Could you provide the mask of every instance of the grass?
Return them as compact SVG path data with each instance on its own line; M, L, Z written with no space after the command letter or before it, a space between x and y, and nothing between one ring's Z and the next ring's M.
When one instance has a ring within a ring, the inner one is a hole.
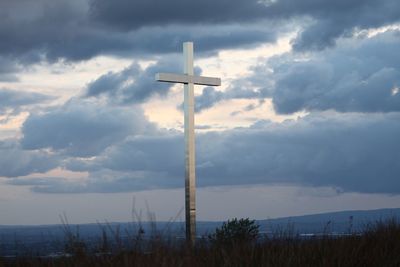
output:
M131 244L127 246L118 241L119 236L116 232L114 237L109 238L104 228L102 239L95 250L89 250L87 245L79 239L79 235L73 233L70 229L66 228L67 239L66 249L71 255L57 258L22 257L9 261L0 258L0 266L127 266L205 266L209 267L216 266L356 266L400 266L400 224L395 218L384 221L379 221L366 225L362 233L336 237L328 235L304 239L293 233L286 232L281 235L263 236L259 237L257 242L235 242L227 246L216 243L210 243L207 237L197 241L196 246L192 247L171 238L155 235L149 240L142 239L140 232L130 240Z

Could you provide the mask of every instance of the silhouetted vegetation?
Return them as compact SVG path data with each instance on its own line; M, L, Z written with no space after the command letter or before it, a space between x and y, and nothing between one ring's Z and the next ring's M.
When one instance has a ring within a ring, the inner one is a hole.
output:
M216 228L215 233L208 236L210 242L212 246L232 247L239 244L242 245L250 245L256 241L259 235L259 225L256 224L255 220L250 220L249 218L243 219L239 219L235 218L223 223L221 227Z
M327 233L321 236L302 237L290 231L284 232L282 236L278 234L270 235L260 235L254 221L247 219L234 219L225 223L212 234L197 241L196 246L187 246L184 241L179 241L172 238L162 238L156 235L151 240L146 240L141 237L131 239L132 244L128 247L121 241L117 247L105 233L96 249L92 251L82 242L74 231L68 231L66 253L62 257L48 258L31 256L14 259L0 259L0 266L160 266L304 266L400 266L400 223L395 219L380 221L367 225L363 233L351 233L341 236L334 236Z

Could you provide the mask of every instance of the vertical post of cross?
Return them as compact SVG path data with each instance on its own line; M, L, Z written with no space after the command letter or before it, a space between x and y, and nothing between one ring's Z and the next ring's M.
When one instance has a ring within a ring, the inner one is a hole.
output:
M184 123L185 145L185 203L186 225L186 238L191 244L195 244L196 232L196 217L195 188L196 184L195 161L195 145L194 112L194 82L189 82L184 84ZM183 44L184 60L184 74L193 76L193 42L186 42Z
M197 76L194 75L193 64L193 42L187 42L183 44L184 58L184 74L168 73L157 73L155 79L160 82L177 83L184 84L184 124L185 146L185 202L186 236L186 240L192 245L194 245L196 237L196 206L195 199L196 188L195 159L195 144L194 111L195 106L194 99L194 85L219 86L221 85L221 79L213 77Z

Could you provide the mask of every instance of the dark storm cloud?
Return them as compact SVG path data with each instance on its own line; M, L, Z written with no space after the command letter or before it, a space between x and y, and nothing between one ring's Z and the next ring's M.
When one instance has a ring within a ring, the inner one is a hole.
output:
M398 178L400 171L400 144L397 139L400 134L400 113L373 114L365 115L357 113L338 114L334 113L309 115L296 121L290 120L280 123L261 121L248 128L239 128L223 132L214 132L198 135L197 148L197 182L199 186L207 186L249 184L291 184L321 186L333 186L345 191L399 194L400 182ZM66 167L81 171L89 170L91 174L87 183L78 185L66 180L67 185L59 186L55 183L50 182L35 189L42 192L66 192L65 188L69 188L68 192L74 192L74 186L80 186L75 192L101 192L134 191L157 188L183 187L184 166L183 161L183 134L165 134L131 138L108 149L95 159L76 159L75 163ZM115 179L116 185L112 186Z
M137 0L133 1L125 0L117 0L112 2L105 0L90 0L91 6L90 12L93 19L106 25L110 25L122 29L134 29L149 25L180 24L214 23L239 22L250 22L265 17L267 8L261 1L255 0L217 0L219 1L207 0L200 1L186 0L158 1L156 0Z
M278 19L302 18L308 20L302 28L298 36L293 42L294 49L298 51L311 50L320 50L335 44L337 38L344 36L351 36L354 30L368 29L373 28L380 27L400 22L400 2L396 0L385 0L381 1L369 0L339 0L335 1L319 0L303 0L299 1L287 0L282 0L274 1L268 0L264 3L269 3L267 9L268 17Z
M90 159L86 160L76 159L71 159L66 163L66 167L74 171L90 171L95 172L104 169L129 173L130 172L158 172L160 173L168 171L169 174L180 174L183 167L183 155L182 153L184 144L183 138L175 132L162 131L146 136L140 135L127 138L125 141L110 147L103 153L97 157L94 161Z
M18 80L18 78L16 74L19 70L19 68L15 61L9 58L5 57L2 57L0 54L0 82L17 82Z
M196 97L195 100L195 111L198 112L211 107L216 103L221 102L219 101L223 100L224 94L221 92L216 90L212 87L205 87L202 92L202 94Z
M366 29L388 25L400 21L400 3L396 0L386 0L382 1L368 0L355 1L341 0L337 1L315 0L306 0L296 1L290 0L268 1L248 0L190 1L184 0L162 1L136 1L120 0L111 2L106 0L91 0L91 16L101 24L122 30L136 29L148 25L177 24L210 24L243 22L250 23L262 19L266 19L279 21L299 18L310 20L302 30L299 35L294 41L293 45L296 50L322 49L335 44L335 40L339 37L349 35L356 29Z
M182 64L180 58L174 57L165 57L165 58L149 66L143 70L139 65L134 64L120 72L110 72L103 75L88 85L86 95L87 97L94 96L98 96L106 94L111 102L124 104L129 103L139 103L143 102L153 95L157 94L162 96L166 96L173 84L156 82L155 77L156 73L161 72L173 72L177 73L182 72Z
M337 1L311 0L300 1L280 0L277 5L288 7L290 5L294 14L302 14L311 16L314 20L309 26L304 28L297 38L293 42L294 49L299 51L315 49L320 50L333 45L338 37L352 35L354 30L366 29L380 27L400 22L400 2L396 0L389 0L379 1L369 0L353 1L341 0Z
M396 93L396 89L400 84L400 56L397 52L400 45L400 37L399 32L387 32L373 38L343 46L325 53L315 53L310 59L303 61L297 61L295 57L289 59L284 57L271 63L274 70L273 77L275 81L274 89L271 95L276 111L280 113L290 113L302 110L322 110L333 109L343 112L355 111L366 112L381 112L400 111L400 94Z
M77 41L77 37L83 33L78 26L85 20L85 12L80 10L85 6L83 1L57 1L41 0L37 1L27 0L21 1L3 1L0 5L0 38L2 41L0 45L0 54L11 57L17 58L18 61L29 62L34 62L39 61L42 54L53 54L53 47L63 51L71 42ZM68 53L81 53L79 49L75 52L71 51ZM78 48L77 44L74 48Z
M54 98L43 94L31 92L23 92L14 90L6 89L0 89L0 115L1 115L8 111L14 112L18 112L22 107L31 105L44 102Z
M398 193L400 167L397 163L400 159L400 145L397 141L400 133L400 117L398 113L384 115L372 115L349 114L343 117L337 114L331 115L311 115L298 121L290 121L280 124L261 122L250 128L243 128L224 132L199 135L197 158L198 186L245 184L289 183L339 187L347 191L390 193ZM171 177L171 186L181 184L180 180L183 174L183 149L182 136L176 136L167 144L168 140L161 141L157 138L150 138L143 146L140 141L129 148L130 154L125 158L139 158L144 161L134 160L134 164L124 163L121 159L128 151L111 153L100 163L115 170L121 170L125 166L132 170L154 170L167 172ZM156 156L159 150L166 151L166 155ZM110 165L110 162L117 162L122 165ZM135 157L131 153L136 153Z
M115 96L118 90L122 90L124 91L128 89L120 89L129 87L125 85L128 79L133 78L136 80L141 71L140 66L136 64L134 64L120 72L116 73L112 72L108 72L108 73L101 76L97 79L88 84L87 89L85 96L89 97L94 96L98 96L102 94L107 93L110 95Z
M195 108L196 112L200 112L203 110L208 109L212 107L219 102L224 100L237 99L252 99L261 97L261 93L255 90L250 89L246 88L241 88L236 85L234 86L229 86L226 92L219 91L212 87L208 87L204 88L201 94L195 97ZM182 110L183 104L180 107ZM235 81L238 82L240 81Z
M23 137L21 141L23 148L31 150L45 148L49 148L56 152L59 152L63 154L81 157L88 157L96 155L111 145L123 140L123 139L131 134L135 134L149 132L153 131L154 126L147 121L144 116L142 110L136 107L127 109L107 106L97 102L85 101L73 99L63 106L52 109L44 113L32 113L25 121L22 128Z
M166 134L164 135L145 137L138 137L128 140L125 142L108 150L105 158L100 162L107 168L116 171L152 171L159 172L168 171L170 175L180 175L183 165L183 154L184 146L183 139L176 135L170 135Z
M251 127L198 135L198 186L284 183L319 186L336 186L348 191L400 194L399 174L400 96L400 73L399 32L387 32L372 38L337 38L353 36L353 31L388 25L399 21L400 2L396 0L375 1L369 0L353 1L291 0L269 1L242 0L226 1L161 1L155 9L153 1L91 1L89 8L86 1L21 0L0 2L0 80L17 80L16 74L23 66L46 60L52 62L62 59L71 60L86 60L98 55L111 55L137 59L148 58L150 54L181 53L181 42L193 40L202 57L220 49L251 47L263 42L275 42L279 35L294 30L286 28L297 23L301 31L293 42L295 52L275 57L253 68L254 76L242 78L231 84L225 92L208 87L197 98L196 112L206 109L221 101L231 99L258 99L271 98L278 113L290 113L303 110L309 111L334 110L342 112L371 112L367 115L356 113L312 114L297 121L287 121L283 123L259 122ZM13 177L46 171L61 166L75 171L90 172L89 177L81 185L66 179L45 178L28 180L22 179L14 180L16 185L32 185L35 192L117 192L183 186L183 134L162 132L149 122L138 107L115 107L114 104L142 103L154 95L167 95L170 85L153 81L155 72L181 72L181 59L163 55L163 59L143 69L135 64L120 72L109 72L88 84L85 99L72 99L65 105L30 114L23 126L20 144L0 143L0 176ZM17 94L6 90L0 91L0 113L8 107L24 106L41 102L40 95ZM191 17L177 9L178 4L184 10L196 8ZM317 50L306 54L295 51ZM258 107L249 105L245 111Z
M206 87L201 91L203 92L199 95L195 97L195 112L200 112L204 110L212 107L217 103L227 98L227 97L224 93L224 92L216 90L214 87ZM183 107L183 103L181 103L177 108L182 111L183 111L184 105Z
M276 30L267 28L261 25L252 25L247 27L236 25L217 25L210 28L206 26L181 26L177 25L167 26L147 27L136 31L128 32L122 32L108 31L104 29L94 29L90 26L84 26L76 29L72 29L66 41L65 36L60 36L60 43L54 42L50 40L45 47L39 46L36 53L43 56L38 58L27 56L21 59L26 61L30 60L34 62L42 59L43 57L50 61L55 61L61 59L76 61L81 60L86 60L99 55L110 55L127 58L129 57L140 58L144 58L161 53L181 53L182 42L189 41L195 42L196 46L196 51L205 55L212 53L220 49L229 48L235 48L251 46L266 42L275 42L277 37ZM58 31L55 35L59 35Z
M239 98L248 99L257 99L271 98L276 112L286 114L302 111L320 111L332 109L342 112L387 112L400 111L400 54L397 49L400 45L400 31L388 31L369 38L364 37L357 40L342 40L336 47L326 51L309 53L305 56L294 53L288 53L270 58L266 61L260 60L258 64L250 69L253 74L233 81L226 91L221 92L210 89L197 97L201 107L209 108L222 100Z
M236 80L234 86L229 86L226 91L221 91L217 90L213 87L205 87L200 95L195 96L195 111L198 112L211 108L220 102L224 100L237 99L252 99L264 97L263 96L260 91L252 90L250 87L254 87L254 82L248 87L244 86L242 87L238 86L239 80ZM183 109L183 102L177 108L182 111ZM251 110L251 107L244 110L247 111ZM265 100L261 99L259 101L263 102Z
M31 0L0 2L0 56L9 57L19 63L26 64L47 60L52 62L60 59L73 60L86 60L98 55L107 55L145 57L150 54L175 52L183 41L191 40L198 44L198 52L212 52L226 48L236 48L268 42L275 42L279 34L287 33L294 21L303 29L293 44L296 50L320 49L334 44L338 37L351 35L354 29L367 29L399 22L400 9L398 0L372 1L332 1L314 0L292 1L288 0L274 1L239 0L201 1L146 1L142 0L130 1L123 0L115 1L96 0L92 1L78 0L69 1Z
M198 51L208 52L227 47L238 47L244 45L252 45L263 42L274 42L276 38L276 29L269 29L263 25L220 24L211 26L199 25L173 25L166 21L159 23L148 23L143 20L142 27L132 31L117 31L103 26L93 21L88 12L88 4L86 0L58 1L43 0L37 1L27 0L4 3L0 3L0 56L8 57L18 63L26 64L46 60L53 62L60 59L75 60L85 60L101 54L123 56L145 57L149 54L172 52L176 52L183 41L192 40L198 45ZM143 10L133 9L147 17L145 6ZM149 6L153 4L146 2Z
M248 105L241 109L237 110L234 111L230 113L230 116L233 117L243 113L247 112L260 108L265 102L265 100L259 100L257 104L252 103ZM254 120L256 119L250 118Z
M67 178L53 177L31 178L16 178L8 180L7 183L14 185L31 186L31 191L39 193L109 193L128 192L164 188L171 188L171 184L170 178L166 174L153 172L137 173L127 173L111 171L98 171L100 172L91 173L89 177L83 178L81 183L71 183ZM182 178L180 182L183 184Z
M385 115L337 114L310 115L298 121L287 121L281 124L277 124L269 122L259 122L249 129L239 129L226 134L218 134L214 133L203 136L204 140L199 146L199 178L198 183L203 186L210 185L260 183L288 183L317 186L331 186L338 187L346 191L382 193L398 193L399 180L397 179L400 169L397 162L400 158L399 147L397 137L400 132L399 113L393 113Z
M57 157L54 156L42 151L26 151L22 149L16 141L8 140L0 140L0 177L14 177L27 175L33 173L43 173L56 167L59 163Z

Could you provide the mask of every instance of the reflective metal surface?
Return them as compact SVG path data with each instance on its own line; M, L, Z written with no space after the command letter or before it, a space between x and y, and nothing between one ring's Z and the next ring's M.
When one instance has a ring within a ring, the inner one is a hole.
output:
M186 226L186 235L187 239L194 243L196 234L196 224L195 185L195 144L194 121L194 83L184 83L184 123L185 145L185 204ZM184 61L184 74L189 75L193 75L193 43L183 43Z
M198 85L219 86L221 85L221 80L220 78L208 77L200 76L186 75L170 73L160 73L156 74L156 81L175 83L192 83Z
M196 76L193 75L193 42L186 42L183 44L184 64L184 74L162 73L156 74L156 80L161 82L182 83L184 84L184 123L185 145L185 206L186 228L186 239L192 244L194 244L196 235L196 199L195 192L196 185L195 162L195 155L194 108L194 84L213 86L217 86L221 85L221 81L219 78Z

